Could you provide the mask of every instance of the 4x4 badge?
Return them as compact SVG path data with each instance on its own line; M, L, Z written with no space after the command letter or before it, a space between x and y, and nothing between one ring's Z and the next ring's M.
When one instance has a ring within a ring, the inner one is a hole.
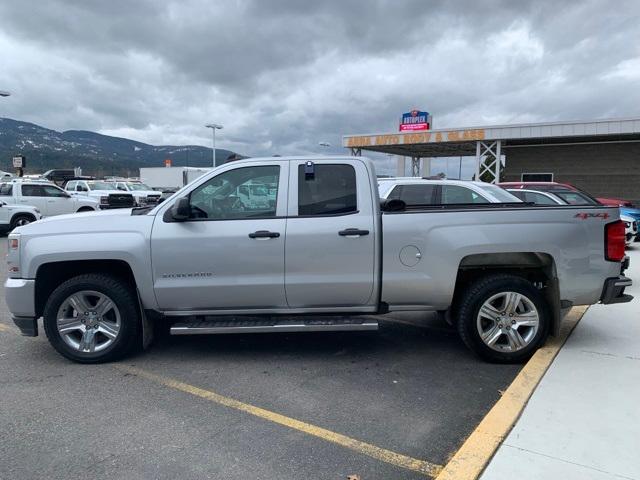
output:
M578 213L573 217L576 218L581 218L579 219L585 220L588 218L601 218L605 220L611 217L609 214L605 212L606 213Z

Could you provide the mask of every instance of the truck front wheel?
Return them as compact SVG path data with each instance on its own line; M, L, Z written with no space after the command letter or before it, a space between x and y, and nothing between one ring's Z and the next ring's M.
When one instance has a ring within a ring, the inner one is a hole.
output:
M457 326L459 334L467 346L485 360L501 363L518 363L526 360L545 342L549 329L549 314L547 305L542 294L533 284L522 278L514 275L497 274L484 277L469 286L462 296L458 311Z
M18 227L27 225L37 220L32 215L26 214L18 214L13 217L10 223L10 231Z
M71 360L81 363L100 363L119 359L131 352L139 342L141 326L137 300L132 288L123 280L114 276L99 274L84 274L69 279L54 290L46 303L43 314L45 331L51 345L61 354Z

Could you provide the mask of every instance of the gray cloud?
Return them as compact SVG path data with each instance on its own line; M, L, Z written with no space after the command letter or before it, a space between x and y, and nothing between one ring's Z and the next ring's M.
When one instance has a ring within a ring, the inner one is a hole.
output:
M335 145L329 151L339 154L341 134L396 130L399 113L415 105L433 112L436 127L632 115L638 114L640 69L640 4L635 1L539 2L493 1L480 2L372 1L299 2L295 0L251 1L113 1L50 0L46 2L24 1L0 3L0 88L10 90L14 96L0 100L0 115L31 121L55 129L90 129L153 143L185 143L208 144L208 133L201 125L212 120L225 124L219 145L249 154L288 154L317 152L319 140ZM379 165L388 169L392 162L380 156Z

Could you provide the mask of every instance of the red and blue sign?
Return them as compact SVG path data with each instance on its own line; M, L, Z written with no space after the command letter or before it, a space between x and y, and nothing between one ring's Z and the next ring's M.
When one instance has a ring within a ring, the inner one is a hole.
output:
M427 112L415 109L411 111L403 114L400 121L400 131L413 131L430 130L432 121L431 115Z

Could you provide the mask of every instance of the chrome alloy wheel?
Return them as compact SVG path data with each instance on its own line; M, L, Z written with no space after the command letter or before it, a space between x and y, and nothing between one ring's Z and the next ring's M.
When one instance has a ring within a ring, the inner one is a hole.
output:
M528 346L534 338L540 326L540 319L538 311L532 301L523 294L515 292L502 292L492 296L483 303L477 316L477 328L481 338L485 345L494 350L504 352L516 352Z
M16 227L24 226L30 224L31 222L31 220L29 218L25 217L21 217L15 222Z
M79 352L99 352L110 346L118 336L121 326L121 318L119 310L115 303L106 295L97 291L84 290L74 293L62 302L57 314L57 329L61 337L67 345Z

